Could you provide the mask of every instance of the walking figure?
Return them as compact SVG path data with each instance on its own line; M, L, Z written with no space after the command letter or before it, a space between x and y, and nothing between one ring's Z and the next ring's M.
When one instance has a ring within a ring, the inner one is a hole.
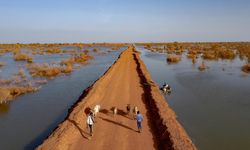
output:
M141 111L137 111L136 120L137 122L138 132L141 132L142 128L142 124L141 124L143 120L143 118L140 112Z
M89 129L90 135L93 136L93 126L95 121L94 120L93 112L90 112L88 116L87 117L87 126Z

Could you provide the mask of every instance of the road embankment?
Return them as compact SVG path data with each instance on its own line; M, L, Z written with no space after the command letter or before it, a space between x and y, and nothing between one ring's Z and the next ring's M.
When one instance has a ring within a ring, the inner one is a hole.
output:
M129 46L128 49L121 53L121 54L117 60L102 77L97 80L93 85L86 89L72 108L66 118L37 149L54 149L62 150L71 149L152 149L161 149L192 150L196 148L187 134L184 129L177 120L174 112L168 105L158 86L153 81L143 62L140 58L140 55L133 46ZM100 104L104 113L100 113L97 118L97 122L94 129L94 137L90 140L86 126L86 110L93 108L96 104ZM143 133L136 132L135 121L123 113L125 108L126 104L132 104L138 107L144 117L143 128ZM111 106L116 106L118 109L118 115L114 116L110 115L109 110Z

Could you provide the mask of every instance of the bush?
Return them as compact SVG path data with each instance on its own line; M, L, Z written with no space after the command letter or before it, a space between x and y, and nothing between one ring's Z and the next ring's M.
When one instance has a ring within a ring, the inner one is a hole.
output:
M57 76L60 74L64 73L67 74L72 72L73 71L73 67L71 65L63 66L50 66L47 64L32 64L27 66L30 72L30 73L32 76L45 77L49 78Z
M4 62L0 62L0 67L4 66L6 64Z
M48 49L47 48L46 53L51 54L58 54L62 52L61 49L57 48L50 48L52 49Z
M99 51L99 50L95 48L94 50L93 48L93 52L95 52L95 53Z
M206 68L205 62L203 60L202 64L197 68L201 71L204 71Z
M87 55L90 51L88 50L84 50L83 53Z
M20 68L22 69L19 69L19 71L17 75L18 75L22 78L26 78L25 72L24 69Z
M48 77L51 77L59 75L61 73L61 69L58 67L48 66L50 65L44 64L35 64L27 66L32 76Z
M73 70L72 66L65 66L67 67L62 67L61 70L62 73L64 73L68 74L72 72Z
M88 55L84 53L79 53L81 54L76 54L71 57L71 58L66 60L62 60L60 63L60 65L72 66L76 63L85 63L89 60L94 58L93 57Z
M60 63L60 65L71 66L75 63L74 59L68 59L66 60L62 60Z
M170 63L177 63L181 60L179 56L175 55L168 55L167 58L167 62Z
M15 52L13 56L15 61L27 61L28 63L32 63L33 62L33 58L30 56L26 54L24 54L20 52L16 53Z
M38 90L39 89L34 87L30 85L28 86L14 86L4 87L0 87L0 102L5 101L11 100L18 96L19 96L26 93L34 92Z
M34 82L37 84L41 84L39 85L44 84L48 83L49 82L45 79L46 80L38 80Z
M73 59L75 59L73 60L77 63L84 63L89 60L92 59L93 59L93 57L88 55L84 53L79 53L81 54L76 54Z
M217 59L216 54L215 56L214 52L210 51L206 51L202 54L204 55L202 56L204 59L213 60Z
M13 81L11 79L0 79L0 84L9 84Z
M243 72L250 73L250 64L248 64L250 63L246 64L243 66L241 67L243 68L241 68Z
M199 57L195 54L189 54L188 53L187 58L192 59L197 59Z
M217 57L223 59L233 59L237 56L236 55L232 50L228 50L222 49L217 51L216 50Z
M7 101L11 99L12 98L10 90L9 90L5 88L0 87L0 102Z

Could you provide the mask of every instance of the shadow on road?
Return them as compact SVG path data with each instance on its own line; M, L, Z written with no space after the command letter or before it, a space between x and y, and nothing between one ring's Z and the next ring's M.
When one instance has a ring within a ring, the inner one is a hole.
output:
M168 131L164 133L164 137L162 137L161 124L157 124L157 123L162 120L156 120L160 118L160 117L158 113L158 109L155 103L154 102L154 98L153 100L151 85L152 87L153 82L149 81L148 81L143 72L141 67L142 67L139 60L136 55L137 54L133 54L134 59L137 65L136 69L140 79L140 83L142 86L144 92L143 93L141 96L147 110L146 113L147 119L148 117L148 122L150 129L153 134L154 146L157 149L163 149L167 147L168 149L172 149L173 147Z
M78 123L77 123L73 120L68 119L68 121L72 123L78 130L82 136L82 137L87 139L89 138L84 135L84 134L88 134L88 133L81 129L78 125Z
M128 126L114 121L106 118L100 117L99 118L103 120L114 124L125 128L133 131L138 132L132 128Z
M105 109L100 109L100 112L107 115L109 114L109 110Z
M124 110L117 108L117 114L131 120L133 120L133 117L132 119L129 115L128 117L127 111L126 113ZM111 107L110 111L107 109L102 109L101 108L100 113L102 113L109 116L113 116L113 113L110 112L113 112L114 107Z

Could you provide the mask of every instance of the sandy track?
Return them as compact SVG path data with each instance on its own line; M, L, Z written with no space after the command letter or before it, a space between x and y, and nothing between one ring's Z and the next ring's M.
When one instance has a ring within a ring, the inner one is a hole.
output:
M166 106L163 111L165 113L169 113L170 127L165 127L163 114L158 113L157 107L158 103L154 104L150 104L150 108L148 102L154 102L154 97L162 99L162 97L159 92L155 95L150 93L154 89L147 85L153 81L148 81L148 76L143 76L146 69L139 58L139 56L131 45L126 51L124 51L116 62L103 77L98 80L84 95L84 99L79 101L74 107L72 111L67 118L37 149L92 149L97 150L101 149L110 150L131 150L174 149L181 149L185 146L185 149L196 149L187 135L184 130L176 120L174 114L163 99L159 102ZM85 111L87 107L93 108L96 104L100 104L102 111L98 114L94 128L94 136L90 138L86 125L86 116ZM142 113L144 120L142 125L143 129L142 133L138 133L135 120L134 120L132 115L128 116L125 114L126 110L125 108L127 104L131 104L133 106L137 106ZM115 117L110 109L114 106L118 108L118 113ZM152 113L152 110L157 111L156 113ZM158 128L162 128L162 130L156 129ZM171 132L167 130L171 128Z

